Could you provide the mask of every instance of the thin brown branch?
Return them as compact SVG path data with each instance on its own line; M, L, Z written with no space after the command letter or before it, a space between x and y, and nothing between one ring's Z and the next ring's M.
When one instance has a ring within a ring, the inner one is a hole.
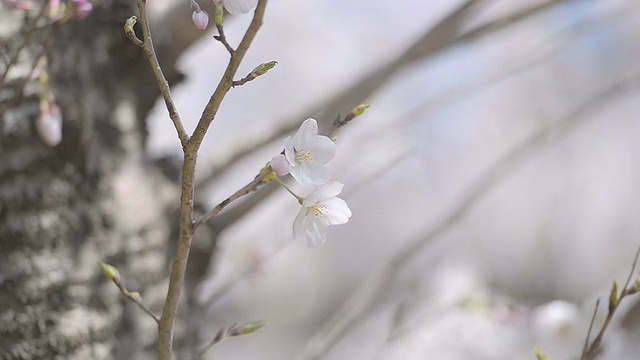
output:
M45 13L45 9L49 6L48 3L43 3L38 13L31 22L26 22L23 32L24 35L22 44L17 48L14 54L10 59L4 71L0 77L0 89L2 89L5 85L6 80L8 76L10 69L17 64L21 51L25 48L31 43L31 39L37 30L36 26L38 21L43 17Z
M581 355L581 359L585 359L588 350L590 339L595 321L600 302L600 299L598 299L595 304L594 311L591 318L587 334L583 348L582 354Z
M194 201L194 185L197 154L204 137L231 85L239 66L262 23L267 0L259 0L252 21L243 38L238 48L232 56L222 78L205 109L192 137L183 141L183 148L184 158L182 172L179 231L179 237L172 267L167 295L159 327L159 334L158 355L160 360L171 360L174 327L179 301L181 295L193 234L197 227L193 217ZM145 5L145 0L137 0L142 16ZM146 42L148 34L148 24L145 31L145 42L148 48L151 44ZM156 61L154 65L158 68L158 73L162 74Z
M137 0L137 3L140 15L140 21L143 33L144 50L148 58L157 83L160 90L170 117L173 123L182 146L184 147L189 139L188 135L181 120L171 95L171 90L162 70L155 52L146 8L146 0Z
M252 181L221 202L201 217L195 222L194 227L196 228L206 222L221 211L227 206L234 201L256 190L261 185L265 183L265 178L271 174L273 174L271 170L263 172L259 175Z
M197 360L201 358L204 354L216 345L224 340L229 338L252 334L268 324L264 321L257 321L248 323L238 326L234 324L234 325L228 328L224 328L220 329L214 338L196 354L194 355L193 360Z
M136 292L130 292L124 285L122 281L117 281L119 282L113 281L117 286L122 294L124 296L129 299L136 304L143 310L148 314L159 324L161 317L148 307L142 300L141 296Z
M234 56L235 51L228 42L225 35L223 25L217 25L217 30L218 28L219 35L213 36L215 37L213 38L222 43L232 57Z
M631 287L629 287L637 266L638 259L640 256L640 245L636 252L632 266L622 291L619 296L615 296L615 299L610 299L609 308L605 321L596 337L588 348L586 348L586 344L581 356L581 360L590 360L595 359L601 350L601 346L604 335L623 299L638 292L635 284ZM589 337L593 323L593 318L592 320L587 337L586 343L588 343Z

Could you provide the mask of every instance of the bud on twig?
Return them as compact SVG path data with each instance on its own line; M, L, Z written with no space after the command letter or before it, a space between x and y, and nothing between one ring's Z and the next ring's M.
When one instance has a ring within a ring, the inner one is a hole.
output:
M618 302L618 285L617 281L614 281L609 300L609 311L611 311L617 306Z
M137 46L141 48L145 47L144 46L144 44L136 35L134 29L134 25L135 25L137 21L137 17L134 15L129 18L125 21L124 30L127 37Z
M207 12L201 10L200 6L194 1L191 2L192 12L193 10L192 16L192 20L197 29L204 30L208 27L209 16Z
M215 23L217 27L218 27L222 26L223 22L224 12L223 5L220 3L216 3L215 6Z
M279 63L276 61L271 61L269 62L260 64L256 67L245 77L237 81L233 81L232 86L239 86L244 84L257 78L258 77L263 75L276 66Z
M246 323L236 328L233 328L231 332L231 336L239 336L248 335L253 333L259 330L264 327L268 324L266 321L258 321L254 322Z
M254 68L250 75L254 79L262 75L263 75L276 66L279 63L276 61L269 61L271 62L264 63Z
M100 261L98 264L103 275L109 279L110 280L117 284L119 284L121 279L118 269L111 265L104 263Z
M345 118L343 122L346 123L363 114L371 105L369 104L361 104L352 110Z

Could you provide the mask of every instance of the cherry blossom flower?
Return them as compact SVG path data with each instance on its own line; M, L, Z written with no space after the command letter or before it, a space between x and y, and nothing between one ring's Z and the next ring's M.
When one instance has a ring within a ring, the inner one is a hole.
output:
M318 126L316 120L311 118L304 121L294 136L285 139L285 156L291 166L289 171L296 181L303 185L308 185L317 186L327 183L331 177L330 172L324 165L335 156L336 150L336 145L332 140L325 136L318 135Z
M285 156L281 154L271 158L273 159L269 162L274 172L279 176L284 176L290 173L290 165Z
M235 15L240 14L245 14L249 12L253 8L258 4L258 0L215 0L213 1L219 4L221 1L223 5L228 12Z
M323 245L326 240L326 234L329 226L347 223L352 213L345 201L336 197L342 190L343 184L336 182L331 182L319 187L305 198L302 202L302 207L294 221L293 228L294 238L306 237L308 246L317 248Z

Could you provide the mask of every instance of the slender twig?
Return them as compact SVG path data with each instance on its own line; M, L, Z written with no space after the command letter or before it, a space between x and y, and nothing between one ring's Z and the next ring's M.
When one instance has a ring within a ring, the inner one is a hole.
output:
M590 360L595 358L599 352L602 341L605 333L615 314L615 313L623 299L629 295L632 295L638 292L638 290L635 285L629 287L637 266L638 259L640 256L640 245L636 252L631 269L621 293L618 298L617 294L611 298L610 297L609 310L604 323L598 334L586 351L583 350L581 358L583 360ZM592 320L587 338L587 342L593 325L594 319Z
M18 62L19 56L22 50L27 47L30 43L31 38L36 31L36 26L38 21L45 15L45 10L48 6L47 2L43 4L38 13L34 18L32 22L25 24L23 43L19 46L7 65L4 72L0 78L0 90L4 87L7 77L11 68Z
M221 24L216 26L219 33L219 35L214 36L214 38L223 44L229 53L233 58L235 51L227 41L224 31L223 25Z
M184 158L182 172L179 229L179 237L171 272L167 295L159 327L158 355L160 360L170 360L172 356L172 347L174 327L179 301L181 295L193 234L197 227L193 217L194 201L194 185L197 154L204 137L213 121L222 102L230 88L234 77L242 60L246 54L262 23L267 0L259 0L251 23L237 49L232 56L221 80L210 99L192 136L183 143ZM146 41L149 34L145 10L145 0L138 0L141 15L144 19L145 27L145 43L148 48L151 43ZM157 60L151 60L157 67L157 73L161 74ZM163 95L170 96L169 92L163 91ZM167 86L165 82L158 82Z
M586 356L586 352L587 353L590 341L590 337L592 332L596 317L600 302L599 298L596 302L588 330L583 349L581 357L583 360Z
M267 325L266 321L257 321L244 324L239 326L235 324L228 328L224 328L220 329L214 338L196 354L193 356L193 360L197 360L201 358L204 354L216 345L224 340L232 337L236 337L251 334L258 330Z
M189 138L172 99L169 85L163 73L156 55L152 39L146 8L146 0L137 0L137 3L140 15L140 19L143 35L144 46L143 48L151 64L151 67L164 100L167 110L176 130L182 146L184 147Z
M136 292L130 292L125 286L122 281L117 281L119 282L113 281L117 286L122 294L124 296L129 299L136 304L154 319L159 324L161 317L148 307L142 300L141 296Z
M254 191L261 185L265 183L265 178L272 173L272 169L264 172L259 175L252 181L221 202L205 214L200 217L195 223L194 226L197 227L203 224L224 209L228 205L232 202Z

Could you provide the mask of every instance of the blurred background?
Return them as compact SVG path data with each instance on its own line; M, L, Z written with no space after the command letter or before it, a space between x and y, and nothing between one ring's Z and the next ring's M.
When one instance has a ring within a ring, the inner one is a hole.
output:
M330 166L335 178L345 183L344 197L354 213L348 224L331 229L326 246L313 251L291 237L291 225L298 206L284 190L277 190L219 235L219 251L198 291L198 300L207 306L202 329L212 334L219 325L268 318L270 326L255 337L225 342L212 352L225 359L279 358L482 359L531 359L536 344L552 359L578 358L596 298L606 298L613 280L625 281L640 241L639 142L638 58L640 54L638 5L627 1L348 1L275 1L270 2L265 24L244 65L245 73L258 63L277 59L278 66L264 78L232 91L208 137L199 174L224 166L224 175L206 186L206 201L211 207L252 177L256 170L282 147L284 126L293 129L310 115L326 123L363 101L373 105L366 114L338 133L338 155ZM175 90L176 100L193 127L227 60L223 49L206 36L185 54L178 63L187 80ZM149 155L178 155L180 150L162 104L158 103L150 117ZM610 329L604 359L633 359L638 352L623 340L630 334ZM237 40L251 19L242 16L228 25L229 38Z
M536 345L551 359L579 359L597 298L603 300L594 322L597 332L606 317L608 296L614 279L622 285L630 272L640 240L640 97L640 4L622 0L434 0L410 1L270 0L262 27L238 73L243 76L259 64L276 59L278 66L253 82L230 90L199 154L197 208L203 213L252 179L260 168L283 148L283 142L307 117L316 118L326 133L335 117L362 103L372 104L370 110L337 133L338 154L329 166L335 179L345 184L342 195L354 214L346 225L331 227L325 246L309 250L303 241L293 239L291 227L299 206L285 190L271 185L234 204L199 231L195 241L179 338L185 354L209 341L222 326L265 319L270 324L256 334L223 342L208 353L210 359L533 359ZM108 181L110 229L119 229L119 245L104 246L86 261L104 258L131 270L127 274L158 309L166 288L166 247L175 237L176 183L182 149L163 104L153 89L147 106L138 109L139 126L119 106L110 121L120 130L119 150L131 155L119 157L116 175ZM212 38L212 32L184 35L175 56L178 83L172 91L187 130L191 132L228 62L228 52ZM640 313L632 296L622 305L606 335L601 359L637 359ZM122 306L118 319L142 317L119 334L139 333L133 342L153 350L155 324L120 301L108 283L95 291L110 297L110 306ZM158 42L169 47L177 35L160 26L168 18L192 27L184 1L149 2L158 17ZM225 33L235 47L251 20L251 15L225 17ZM127 335L119 335L120 345L106 345L108 355L127 359ZM150 245L158 255L131 256ZM142 228L141 217L164 225ZM160 269L151 278L135 279L149 269ZM145 92L144 87L132 85L131 97ZM144 129L140 138L127 135L133 128ZM202 9L214 13L207 2Z

